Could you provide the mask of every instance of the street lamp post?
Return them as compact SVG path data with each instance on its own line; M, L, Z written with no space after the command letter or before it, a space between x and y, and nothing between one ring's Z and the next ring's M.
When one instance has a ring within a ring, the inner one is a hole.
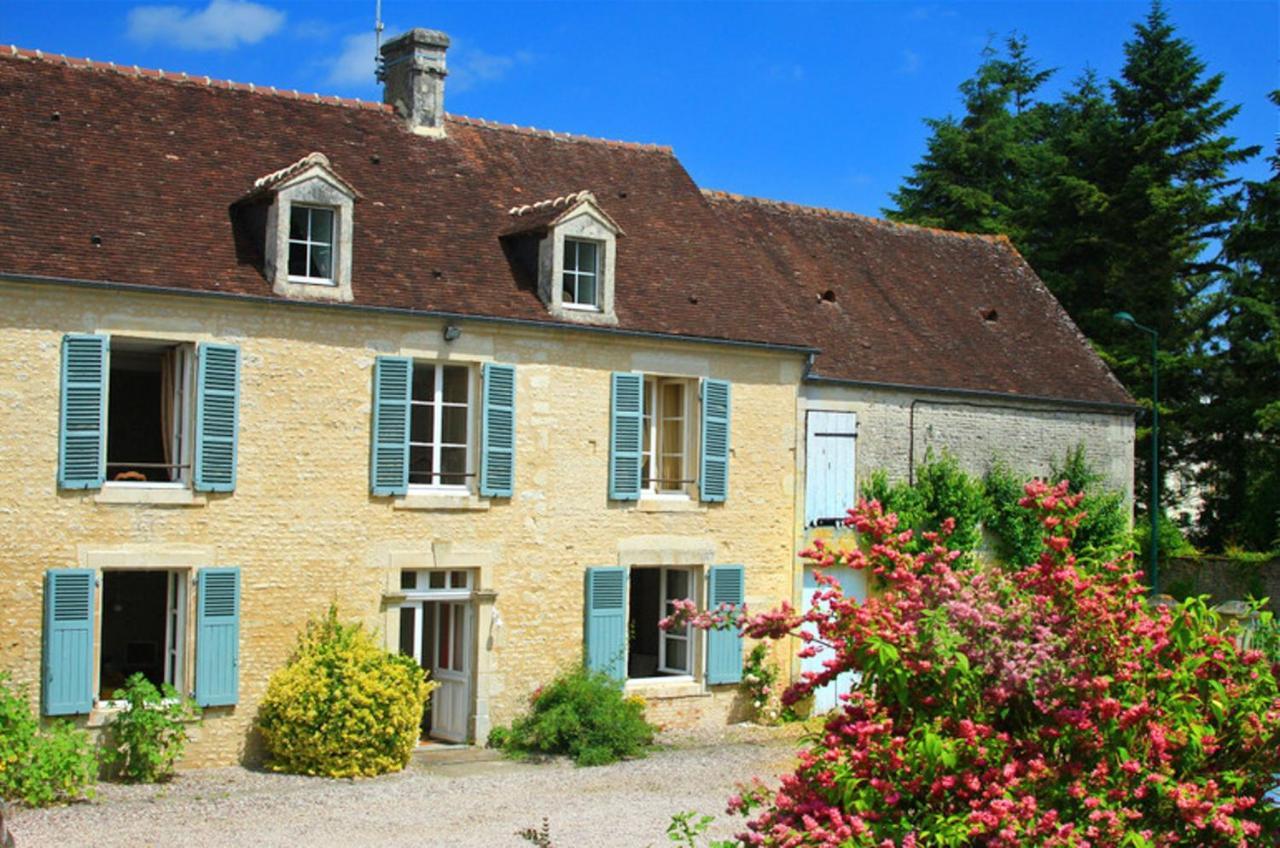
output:
M1128 324L1149 335L1151 342L1152 392L1151 461L1151 481L1149 499L1150 534L1149 551L1149 576L1152 595L1158 594L1158 552L1159 548L1158 533L1160 478L1158 445L1159 435L1158 334L1155 329L1138 323L1131 313L1121 311L1114 314L1115 320Z

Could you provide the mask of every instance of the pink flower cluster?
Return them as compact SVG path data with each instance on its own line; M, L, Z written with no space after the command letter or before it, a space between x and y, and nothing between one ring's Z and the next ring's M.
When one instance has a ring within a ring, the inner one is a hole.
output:
M857 671L862 680L775 790L756 785L732 800L731 809L755 813L740 839L760 846L908 846L944 844L993 846L1251 846L1280 835L1280 809L1264 799L1280 769L1280 672L1255 651L1239 651L1201 601L1174 608L1149 608L1129 557L1109 562L1079 562L1071 551L1081 497L1039 481L1027 485L1021 504L1040 515L1045 547L1035 563L1005 566L964 560L945 546L951 527L926 537L931 548L915 556L903 550L912 537L875 502L862 502L849 516L864 546L836 551L820 543L803 553L815 566L820 588L810 609L780 608L753 615L677 606L673 619L701 627L738 627L751 638L798 638L801 656L827 645L832 655L821 672L807 674L784 693L783 703L794 703L847 671ZM863 604L845 596L824 570L837 564L873 574L879 590Z

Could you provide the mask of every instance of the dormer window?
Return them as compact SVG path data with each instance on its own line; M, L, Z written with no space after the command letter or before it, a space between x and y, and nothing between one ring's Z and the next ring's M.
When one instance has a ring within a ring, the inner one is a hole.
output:
M290 219L288 272L290 281L334 285L334 222L335 214L332 208L292 205Z
M515 221L503 237L515 240L516 255L536 257L538 293L552 315L561 319L594 324L617 324L614 308L614 274L617 240L624 232L600 206L589 191L579 191L555 199L513 208L508 212Z
M599 296L600 255L603 251L601 245L596 242L565 238L564 242L563 305L567 308L600 310Z
M319 153L312 154L255 182L253 190L241 201L248 213L245 220L263 236L263 271L276 295L298 299L352 301L353 297L351 281L354 204L358 196L354 188L334 172L327 157Z

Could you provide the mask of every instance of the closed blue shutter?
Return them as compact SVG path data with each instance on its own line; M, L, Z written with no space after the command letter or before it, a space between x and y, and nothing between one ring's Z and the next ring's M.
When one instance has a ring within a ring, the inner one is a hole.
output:
M622 567L587 568L586 576L584 637L586 666L590 671L603 671L619 681L626 677L626 630L627 570Z
M609 475L609 498L616 500L638 500L640 495L643 442L643 411L644 379L642 374L625 372L613 372L612 377L610 456Z
M413 367L411 358L395 356L380 356L375 360L373 393L371 465L370 477L371 491L376 495L404 495L408 489L410 405Z
M480 495L492 497L513 497L515 446L515 370L513 366L487 363L482 368L483 398L480 479Z
M88 489L101 487L105 476L105 457L109 336L103 335L68 334L62 338L61 397L58 473L58 485L65 489Z
M199 491L229 492L235 489L236 477L239 400L240 350L236 346L206 343L199 345L195 426L194 488Z
M851 412L811 410L807 413L805 504L805 526L828 525L842 526L848 510L856 503L855 461L856 415Z
M237 704L238 698L240 600L240 568L205 568L198 572L197 605L195 700L201 706L223 706Z
M54 569L45 574L42 707L45 716L89 714L93 701L93 649L96 575L92 569Z
M703 379L702 384L702 401L699 486L701 500L705 502L723 502L727 499L730 442L730 383L721 380Z
M707 636L707 683L712 684L740 683L742 677L742 638L736 628L721 630L709 630ZM744 587L745 575L743 565L719 565L711 567L709 575L708 609L714 609L724 603L740 608L744 601Z

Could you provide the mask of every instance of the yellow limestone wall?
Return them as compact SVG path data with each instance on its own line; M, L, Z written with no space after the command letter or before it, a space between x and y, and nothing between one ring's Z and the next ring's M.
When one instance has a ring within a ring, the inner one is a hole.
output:
M525 330L462 320L462 338L446 346L438 320L315 307L0 282L0 539L0 665L39 700L43 573L60 567L169 568L234 565L242 569L240 704L208 711L183 765L224 764L260 756L251 725L269 675L283 664L305 619L337 600L343 613L386 631L393 622L385 595L398 587L401 567L475 567L483 590L477 617L476 736L522 711L532 690L581 656L584 569L592 565L738 562L746 566L748 604L761 610L792 594L795 533L798 355L724 346L620 338L574 331ZM187 504L113 503L109 492L59 491L56 482L61 337L68 331L237 344L243 350L237 491L194 498ZM517 366L517 470L515 498L427 503L372 497L368 485L371 371L379 352L464 362L498 361ZM733 385L730 493L726 504L663 512L607 500L610 371L632 370L729 379ZM742 714L735 686L645 691L654 720L674 725L721 724Z

